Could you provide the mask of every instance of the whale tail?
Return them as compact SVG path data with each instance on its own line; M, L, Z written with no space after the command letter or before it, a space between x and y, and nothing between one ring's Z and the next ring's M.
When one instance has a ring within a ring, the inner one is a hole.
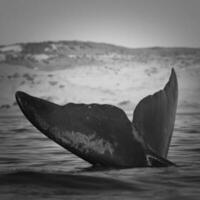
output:
M152 95L150 95L141 100L136 107L133 116L133 122L132 120L133 125L136 129L146 145L150 149L155 153L162 157L166 159L174 127L175 118L177 106L178 92L178 86L176 74L173 68L171 74L169 80L165 86L164 89L159 91Z
M140 101L135 110L132 124L123 110L112 105L90 104L79 104L69 103L63 106L58 105L29 95L21 91L16 92L16 99L22 111L29 121L44 134L51 139L74 154L94 165L99 165L107 167L123 167L168 166L173 164L166 159L174 125L177 103L178 89L176 75L173 69L172 70L170 78L164 89L152 95L146 97ZM133 134L134 130L138 133L143 142L139 141L137 137Z

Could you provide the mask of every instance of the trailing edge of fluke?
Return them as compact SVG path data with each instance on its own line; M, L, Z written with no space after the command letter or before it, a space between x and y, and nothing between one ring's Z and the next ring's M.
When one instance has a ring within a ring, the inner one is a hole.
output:
M79 157L94 165L99 165L105 167L123 168L130 167L161 167L174 165L173 163L167 160L167 155L173 131L177 106L178 92L178 87L176 75L174 69L172 69L170 77L164 89L146 97L139 102L135 109L132 122L127 117L124 111L116 106L104 104L77 104L71 103L61 106L36 97L31 96L21 91L16 92L16 99L19 106L26 117L33 125L45 135L60 145Z

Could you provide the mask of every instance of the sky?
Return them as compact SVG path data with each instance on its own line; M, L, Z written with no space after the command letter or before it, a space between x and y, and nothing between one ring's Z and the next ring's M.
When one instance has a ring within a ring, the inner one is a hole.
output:
M0 44L8 44L22 42L35 42L51 40L77 40L110 43L130 47L172 46L200 47L200 0L0 0Z

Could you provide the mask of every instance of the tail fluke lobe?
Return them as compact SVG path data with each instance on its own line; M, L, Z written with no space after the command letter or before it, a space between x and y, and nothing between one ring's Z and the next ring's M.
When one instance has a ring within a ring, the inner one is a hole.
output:
M140 135L143 139L146 145L150 147L155 152L159 155L166 159L168 151L174 126L176 111L177 107L178 91L178 87L176 74L173 68L168 82L165 86L163 90L161 90L152 95L150 95L141 100L137 106L134 112L133 119L133 124L136 129Z
M101 165L107 167L118 167L122 168L131 166L138 167L145 166L145 156L144 151L140 143L133 138L131 123L124 112L120 109L111 105L89 104L78 104L70 103L62 106L37 98L29 95L23 92L16 92L16 99L22 111L29 121L44 134L51 139L74 154L94 165Z

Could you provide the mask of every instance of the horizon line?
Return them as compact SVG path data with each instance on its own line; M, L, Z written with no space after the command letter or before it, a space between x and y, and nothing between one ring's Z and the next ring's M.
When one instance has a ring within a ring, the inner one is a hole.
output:
M182 45L174 46L168 45L170 46L164 45L146 46L140 46L132 47L119 44L113 43L96 41L88 40L70 39L69 40L61 39L59 40L44 40L30 41L32 40L25 42L18 41L20 42L15 42L4 44L0 44L0 48L2 46L7 46L16 45L36 43L37 44L42 43L46 43L50 42L54 43L65 42L74 42L87 43L91 43L107 45L113 46L121 48L132 49L157 49L166 48L177 49L181 48L190 49L200 49L200 45L199 47L192 46L188 46Z

